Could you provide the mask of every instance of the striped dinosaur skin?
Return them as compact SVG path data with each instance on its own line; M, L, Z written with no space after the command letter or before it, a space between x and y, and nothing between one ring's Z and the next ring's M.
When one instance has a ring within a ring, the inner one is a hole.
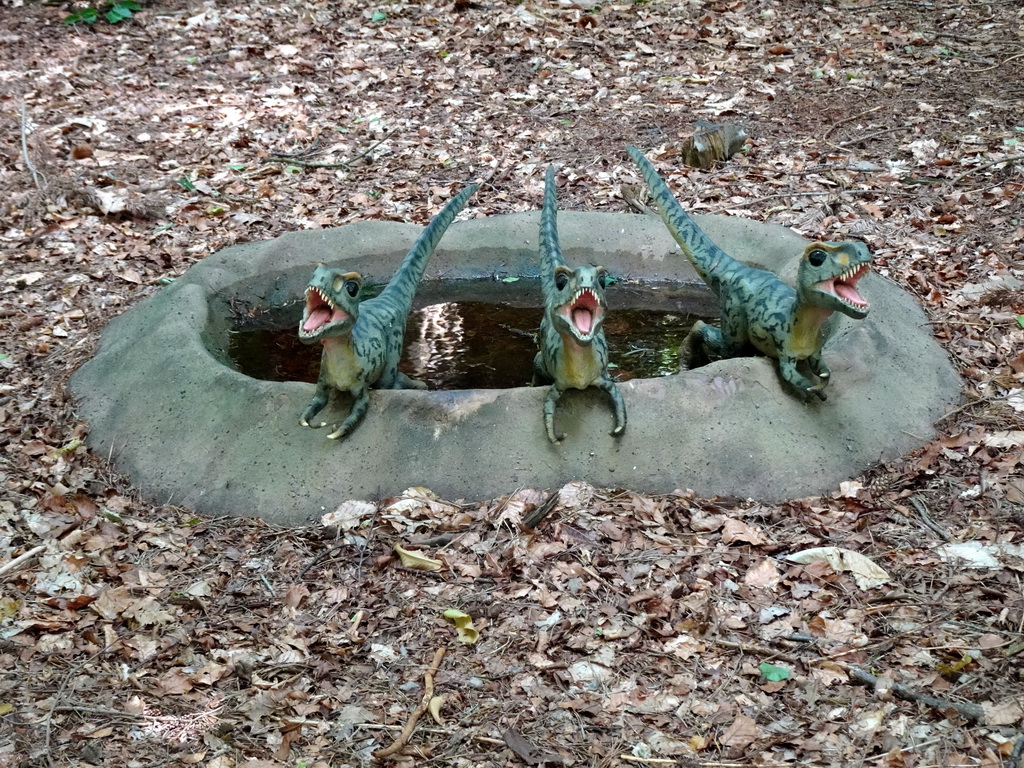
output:
M432 252L451 223L478 186L472 183L454 197L428 225L405 257L392 279L378 296L361 303L360 294L363 282L360 274L319 265L305 290L305 307L298 331L299 339L306 344L323 343L320 372L313 400L303 413L300 422L301 426L316 428L326 426L325 422L310 424L311 420L327 405L332 390L347 391L354 397L350 414L328 437L332 439L344 438L361 422L369 403L369 389L425 389L425 384L398 371L407 319L416 289Z
M710 354L725 358L745 355L752 347L778 360L781 376L805 399L815 396L823 400L831 372L820 357L829 319L835 311L857 320L868 315L869 304L857 292L857 281L870 271L871 256L865 244L856 241L812 242L805 249L798 270L796 291L771 272L742 264L716 246L681 207L649 161L634 146L626 149L639 167L669 231L704 280L720 299L721 329L697 321L684 343L679 356L682 368L693 368ZM817 382L797 371L798 362L806 360Z
M608 350L602 326L606 310L605 289L607 275L604 267L568 267L560 250L556 224L557 206L554 168L550 165L547 170L540 228L541 278L545 309L540 332L540 351L535 358L534 365L539 382L552 382L544 403L544 422L548 438L553 443L559 443L565 436L555 432L554 419L556 404L565 390L598 387L606 391L611 399L615 416L615 426L611 434L616 437L622 434L626 426L626 412L622 396L608 372Z

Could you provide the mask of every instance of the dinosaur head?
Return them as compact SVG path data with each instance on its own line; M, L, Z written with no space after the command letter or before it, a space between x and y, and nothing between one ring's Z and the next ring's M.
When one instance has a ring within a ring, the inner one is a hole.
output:
M865 244L855 241L837 242L813 242L806 247L799 268L797 280L798 292L802 300L821 308L840 312L854 319L861 319L867 316L870 304L857 293L857 283L871 269L871 256Z
M551 304L554 308L552 315L555 328L561 335L570 335L579 345L588 345L592 343L603 322L605 310L605 288L608 275L603 267L580 267L573 269L560 264L554 271L554 286L558 294Z
M359 297L363 278L356 272L347 272L319 265L305 290L305 306L298 333L301 342L312 343L325 338L344 336L349 333L358 315Z

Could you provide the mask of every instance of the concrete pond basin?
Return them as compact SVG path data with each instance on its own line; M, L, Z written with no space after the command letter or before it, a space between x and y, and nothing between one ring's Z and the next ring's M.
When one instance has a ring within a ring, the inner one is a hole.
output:
M327 440L327 431L299 427L299 416L313 395L312 383L267 381L242 374L231 364L227 343L240 315L270 313L297 302L316 264L342 265L374 282L386 283L422 228L414 225L367 221L328 230L294 232L272 240L228 247L190 268L183 276L110 322L95 355L70 380L80 415L90 422L89 446L113 461L149 499L215 515L257 516L281 524L304 523L350 498L369 499L424 485L445 499L484 500L525 487L549 489L574 480L656 494L689 487L702 496L729 495L773 501L831 491L841 482L923 444L934 435L933 423L958 402L961 382L914 297L875 273L859 284L872 309L863 322L840 317L823 354L833 373L826 402L804 403L782 388L774 361L755 356L721 361L685 373L622 382L630 422L622 438L611 438L612 417L603 392L568 392L559 403L556 421L566 440L554 446L546 438L541 414L546 387L413 391L374 391L365 421L344 441ZM636 305L715 315L718 306L656 216L559 212L561 244L568 262L602 264L621 281L609 290L609 311ZM538 276L537 212L455 222L432 257L416 303L496 299L506 285L509 302L530 302L523 291ZM747 263L773 270L791 284L806 240L787 229L731 217L697 216L700 226L725 250ZM348 398L337 398L322 415L337 423L348 409Z

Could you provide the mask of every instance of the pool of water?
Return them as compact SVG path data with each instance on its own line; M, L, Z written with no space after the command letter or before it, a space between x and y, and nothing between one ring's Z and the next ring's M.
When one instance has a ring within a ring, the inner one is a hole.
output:
M409 318L400 370L417 379L425 381L430 389L510 388L531 385L537 335L543 311L539 308L469 301L434 303L412 311ZM620 381L669 375L678 371L678 347L696 319L703 319L689 313L635 308L610 310L603 323L614 377ZM321 346L302 344L297 337L299 307L292 322L282 327L258 327L242 322L229 334L228 355L235 368L248 376L265 380L315 382L319 372Z

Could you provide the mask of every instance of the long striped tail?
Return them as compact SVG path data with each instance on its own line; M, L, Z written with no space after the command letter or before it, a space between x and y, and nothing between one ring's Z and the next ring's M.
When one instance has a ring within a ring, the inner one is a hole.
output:
M557 267L565 264L564 257L560 249L556 222L557 210L557 195L554 165L548 165L545 180L545 187L540 227L540 252L542 264L541 280L545 296L554 291L554 272Z
M413 296L426 268L430 256L452 222L465 205L468 199L478 188L478 184L474 183L467 186L448 202L444 207L428 224L403 260L392 279L377 298L386 298L400 305L404 303L407 311L411 307Z
M720 275L723 270L728 270L738 263L710 239L680 205L654 167L636 147L628 146L627 151L637 165L657 204L659 213L671 234L702 278L717 295L720 287Z

